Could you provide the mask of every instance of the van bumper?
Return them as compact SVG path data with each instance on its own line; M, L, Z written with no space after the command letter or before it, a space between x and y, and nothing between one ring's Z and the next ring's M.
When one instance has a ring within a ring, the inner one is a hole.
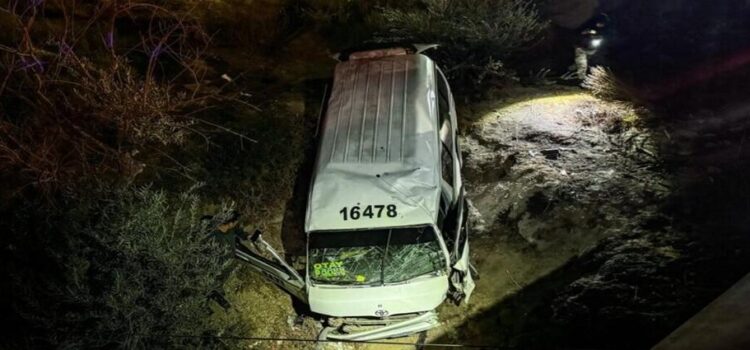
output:
M381 318L405 314L413 314L433 310L445 300L449 287L448 277L444 274L439 276L432 276L421 278L405 283L393 285L353 287L310 286L308 290L308 301L311 311L325 316L342 318L353 317L374 317Z
M372 340L403 337L431 329L439 325L438 314L434 310L417 314L413 314L401 315L383 319L371 318L337 318L328 320L331 325L324 329L319 338L325 340L371 341Z

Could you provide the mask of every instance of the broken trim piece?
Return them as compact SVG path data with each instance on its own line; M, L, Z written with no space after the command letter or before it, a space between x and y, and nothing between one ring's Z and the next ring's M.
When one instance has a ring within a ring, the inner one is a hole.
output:
M364 341L387 338L395 338L404 336L428 330L439 325L438 314L434 311L429 311L412 318L399 322L386 325L382 327L366 331L348 334L342 333L334 333L337 329L341 329L348 324L356 325L356 320L347 319L339 328L327 327L321 334L321 339ZM377 320L361 319L367 323L374 321L380 321L386 324L389 319Z

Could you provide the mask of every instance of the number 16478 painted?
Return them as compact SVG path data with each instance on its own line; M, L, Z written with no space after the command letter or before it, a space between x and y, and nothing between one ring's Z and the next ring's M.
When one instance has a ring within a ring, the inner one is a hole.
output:
M344 221L351 220L358 220L365 217L370 219L375 218L380 218L384 215L388 217L393 218L397 216L397 206L393 203L388 205L375 205L344 207L338 212L342 215Z

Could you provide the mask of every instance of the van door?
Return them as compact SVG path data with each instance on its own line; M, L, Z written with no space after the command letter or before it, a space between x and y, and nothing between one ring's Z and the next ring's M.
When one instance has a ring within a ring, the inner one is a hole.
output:
M451 171L450 179L453 190L453 197L455 205L453 212L454 220L449 220L454 226L448 231L454 234L451 254L454 258L452 267L451 282L454 292L454 298L457 302L463 300L467 302L475 286L471 271L468 237L469 232L468 219L468 210L461 175L461 170L463 163L457 136L457 118L454 101L447 80L441 70L436 67L438 74L438 98L439 104L438 108L441 115L441 127L440 138L443 143L443 147L450 151L448 156L451 162L451 169L445 171Z
M268 280L278 286L303 302L307 303L307 297L305 287L305 283L301 276L290 266L286 263L276 251L256 233L251 239L254 245L259 249L267 252L273 257L274 261L268 259L255 252L243 244L239 238L236 239L235 250L235 256L239 259L249 264L251 268L257 271Z
M468 207L462 188L458 199L454 246L454 250L452 253L455 258L452 268L451 282L454 288L458 293L460 298L468 302L470 296L475 286L471 270L469 244L469 236Z
M457 118L454 100L446 78L440 69L436 66L438 85L438 100L439 104L438 108L441 116L441 122L440 137L444 146L447 146L453 161L451 185L453 188L453 200L457 199L463 185L460 171L463 163L462 157L458 143L457 131Z

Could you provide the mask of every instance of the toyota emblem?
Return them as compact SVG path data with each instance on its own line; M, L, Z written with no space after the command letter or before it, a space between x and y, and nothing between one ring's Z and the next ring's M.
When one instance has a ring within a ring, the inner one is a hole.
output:
M375 311L375 315L381 318L387 317L389 315L389 311L380 309Z

